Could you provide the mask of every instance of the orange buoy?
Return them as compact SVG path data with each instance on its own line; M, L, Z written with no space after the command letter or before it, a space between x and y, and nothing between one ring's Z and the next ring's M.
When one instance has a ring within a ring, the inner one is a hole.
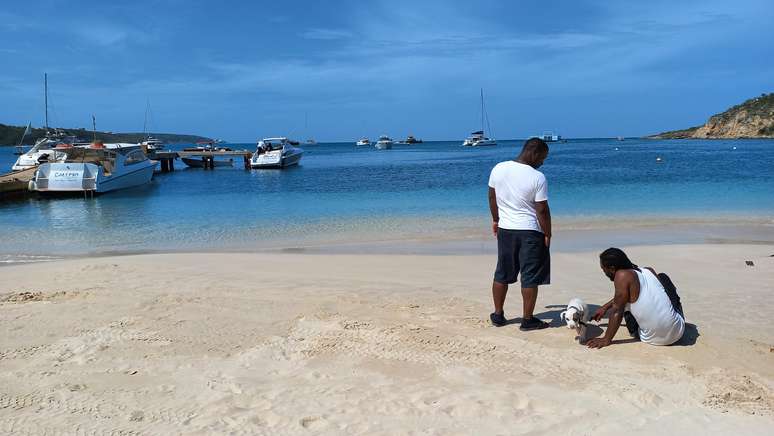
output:
M95 141L91 144L91 148L98 149L100 149L105 148L103 142L101 141Z

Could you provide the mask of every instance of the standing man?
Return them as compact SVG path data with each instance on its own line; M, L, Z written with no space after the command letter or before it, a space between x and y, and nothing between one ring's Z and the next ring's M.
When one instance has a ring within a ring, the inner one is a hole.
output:
M492 230L498 242L498 259L492 289L495 311L489 316L492 324L499 327L507 324L503 308L509 284L515 283L521 272L521 290L523 301L523 318L520 329L526 331L546 328L549 324L533 317L539 285L550 284L550 261L549 250L551 235L551 218L548 203L546 178L538 169L548 156L548 145L540 138L531 138L525 142L521 152L515 160L502 162L496 165L490 174L488 195L490 211L493 219Z

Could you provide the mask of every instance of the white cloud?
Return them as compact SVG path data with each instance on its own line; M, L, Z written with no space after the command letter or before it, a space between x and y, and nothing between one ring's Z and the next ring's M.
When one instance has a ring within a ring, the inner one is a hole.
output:
M317 40L337 40L346 39L350 38L354 36L350 31L339 29L313 28L315 29L310 29L302 33L301 36L306 39Z

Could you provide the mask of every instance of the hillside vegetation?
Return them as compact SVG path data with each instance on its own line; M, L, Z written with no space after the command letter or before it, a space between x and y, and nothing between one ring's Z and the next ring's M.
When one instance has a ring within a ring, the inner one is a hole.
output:
M711 116L704 125L681 130L665 132L651 136L655 138L774 138L774 93L769 93L748 100L727 110L722 113Z
M96 131L96 138L101 141L115 143L115 142L136 143L144 140L145 136L150 135L167 143L194 143L198 141L203 141L210 140L210 138L194 135L186 135L159 133L120 133L104 132ZM25 128L25 126L13 126L0 124L0 145L18 145ZM87 141L94 140L94 133L84 129L78 129L58 128L67 135L75 136ZM23 143L28 145L32 144L40 138L44 137L46 133L45 128L32 128L32 133L26 136Z

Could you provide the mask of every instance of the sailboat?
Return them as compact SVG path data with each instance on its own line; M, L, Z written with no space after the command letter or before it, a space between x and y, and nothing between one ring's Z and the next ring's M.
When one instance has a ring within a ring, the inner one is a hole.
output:
M65 158L65 154L54 148L59 144L77 144L82 143L80 139L73 136L68 136L62 131L58 129L49 130L48 113L48 100L47 73L44 73L44 86L45 128L46 132L44 137L37 140L33 146L25 153L19 155L12 167L12 171L20 171L36 167L44 162L54 162Z
M142 148L148 152L154 152L158 150L162 150L164 145L162 141L152 136L147 132L148 118L150 110L150 102L148 98L146 105L146 108L143 129L143 140L140 144Z
M305 120L304 133L308 135L308 113L305 112ZM307 144L312 145L317 143L316 140L310 137L304 142Z
M486 119L486 125L491 135L491 128L489 125L489 121L485 109L484 102L483 89L480 90L481 112L481 130L472 132L470 136L463 141L463 146L493 146L497 145L496 140L486 136L484 128Z

